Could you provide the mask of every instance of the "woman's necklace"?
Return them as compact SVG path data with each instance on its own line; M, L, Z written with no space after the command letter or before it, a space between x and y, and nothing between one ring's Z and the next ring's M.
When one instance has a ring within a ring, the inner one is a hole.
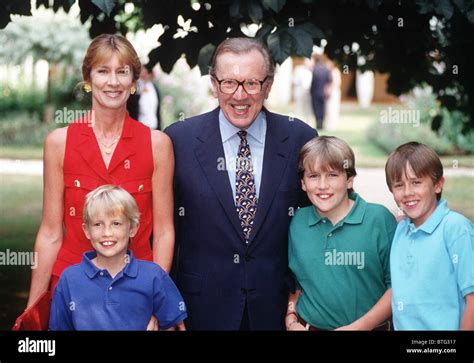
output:
M97 138L99 142L104 148L104 150L105 154L110 155L112 152L112 148L117 142L120 138L120 133L113 141L113 142L108 145L104 144L101 137L99 137Z

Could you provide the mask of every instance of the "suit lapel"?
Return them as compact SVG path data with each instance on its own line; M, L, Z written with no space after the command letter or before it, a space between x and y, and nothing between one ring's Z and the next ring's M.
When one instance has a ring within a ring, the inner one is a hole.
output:
M267 129L265 141L265 145L261 183L258 202L257 211L253 228L251 232L249 243L249 248L253 247L252 242L257 234L263 223L280 185L288 163L288 156L290 149L289 135L287 130L282 122L274 118L271 113L264 109L267 121Z
M230 184L227 170L225 166L225 156L219 126L219 107L212 112L209 120L205 121L207 123L205 127L202 127L202 131L197 137L197 144L195 148L195 154L204 173L210 185L217 197L231 223L238 234L243 237L243 233L237 213Z

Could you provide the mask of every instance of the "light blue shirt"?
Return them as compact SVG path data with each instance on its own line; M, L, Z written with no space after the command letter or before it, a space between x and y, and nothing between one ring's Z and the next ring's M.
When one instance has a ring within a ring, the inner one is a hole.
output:
M434 213L417 229L410 219L402 220L397 227L391 249L390 262L392 289L392 311L395 330L459 330L465 304L464 297L474 291L474 239L473 224L465 217L448 209L446 200L440 200Z
M266 118L264 112L260 112L257 117L247 130L247 141L249 145L254 173L256 192L258 199L262 173L265 141L267 126ZM228 172L229 179L235 202L236 192L236 163L238 150L240 143L240 138L237 133L241 130L228 121L221 109L219 115L219 125L225 156L226 168Z

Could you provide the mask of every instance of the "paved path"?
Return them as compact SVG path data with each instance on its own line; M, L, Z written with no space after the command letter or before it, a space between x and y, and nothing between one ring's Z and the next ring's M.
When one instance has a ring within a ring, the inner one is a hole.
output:
M386 185L384 169L380 168L357 168L358 175L355 179L354 189L365 199L370 202L384 205L396 214L397 208L389 191ZM43 171L43 164L41 160L22 160L0 159L0 174L25 175L42 175ZM474 169L468 168L445 168L445 176L469 176L474 177Z
M40 160L24 160L4 159L0 159L0 174L30 175L43 175L43 162Z

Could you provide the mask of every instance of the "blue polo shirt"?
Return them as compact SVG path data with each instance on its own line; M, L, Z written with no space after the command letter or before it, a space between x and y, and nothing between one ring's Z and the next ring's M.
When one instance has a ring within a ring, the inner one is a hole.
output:
M113 279L106 269L100 270L91 260L96 257L96 251L85 252L81 263L72 266L64 270L55 289L52 304L50 320L50 330L145 330L153 314L159 322L160 329L167 329L184 320L187 316L184 301L175 285L167 273L157 264L147 261L137 260L129 250L129 262Z
M390 257L390 262L392 289L392 307L394 326L396 330L459 330L465 303L464 297L474 291L474 239L473 224L463 216L448 209L446 200L440 200L435 210L429 218L418 228L408 219L403 220L398 224L392 245Z

